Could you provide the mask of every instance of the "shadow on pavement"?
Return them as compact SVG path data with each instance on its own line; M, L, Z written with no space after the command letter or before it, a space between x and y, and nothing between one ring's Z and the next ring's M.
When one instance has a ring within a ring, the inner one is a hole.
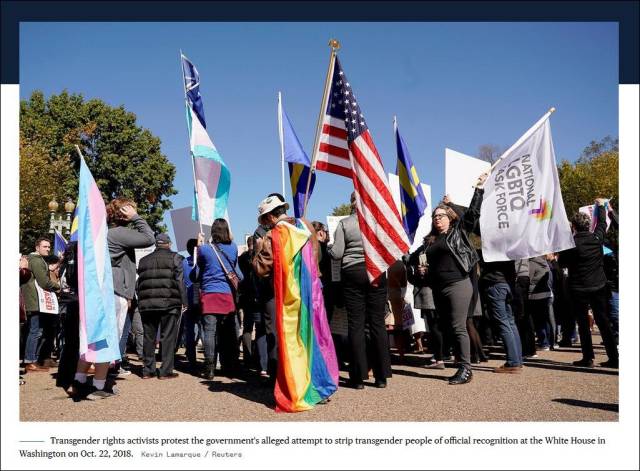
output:
M619 376L618 370L611 370L596 368L577 367L570 364L552 361L552 360L535 359L533 360L525 360L524 365L529 368L555 369L557 370L584 373L610 375L615 376Z
M575 399L560 398L558 399L552 399L552 402L555 402L568 405L580 407L596 409L614 412L619 413L619 404L615 404L594 402Z
M411 371L395 369L392 368L392 373L395 375L404 376L408 376L420 378L425 378L434 379L442 381L448 381L449 377L445 376L434 375L419 373Z
M203 380L200 384L207 386L212 393L226 392L247 400L263 405L268 408L275 409L275 401L273 395L273 387L264 385L257 381L236 381L229 383L213 380Z

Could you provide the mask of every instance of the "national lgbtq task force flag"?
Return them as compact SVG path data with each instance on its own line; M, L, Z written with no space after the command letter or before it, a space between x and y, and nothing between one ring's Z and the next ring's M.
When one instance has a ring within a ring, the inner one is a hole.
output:
M80 160L79 194L78 201L78 248L77 259L80 329L80 354L82 359L94 363L112 362L120 359L119 340L116 322L113 281L111 263L107 242L107 231L106 208L100 191L82 156Z
M522 136L503 156L486 181L480 219L483 258L486 262L514 260L539 256L572 248L575 246L562 198L556 164L549 120L550 111Z

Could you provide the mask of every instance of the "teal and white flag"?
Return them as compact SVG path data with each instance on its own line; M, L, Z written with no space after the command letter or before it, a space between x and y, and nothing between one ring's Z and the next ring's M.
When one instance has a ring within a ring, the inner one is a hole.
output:
M185 87L185 97L190 144L191 157L193 161L195 186L192 219L201 222L201 224L211 226L214 220L218 218L227 218L227 206L230 187L230 173L207 132L202 101L199 91L200 79L195 66L181 53L181 62Z
M226 218L227 212L227 206L231 180L229 171L213 143L192 108L187 105L187 117L190 135L190 147L194 164L195 190L195 197L192 216L194 220L198 220L204 225L211 226L216 218Z

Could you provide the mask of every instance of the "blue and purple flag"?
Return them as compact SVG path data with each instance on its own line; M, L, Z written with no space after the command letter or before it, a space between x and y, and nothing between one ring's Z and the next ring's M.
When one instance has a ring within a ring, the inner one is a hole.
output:
M311 164L310 160L304 150L282 105L281 99L279 95L278 108L279 128L284 161L288 163L292 193L294 213L296 218L302 217L304 212L305 196L308 183L309 185L309 194L307 197L307 204L313 190L315 183L315 174L311 174L311 181L309 184L309 176Z
M394 118L394 130L396 139L397 153L398 158L396 171L399 178L402 222L411 243L413 242L419 223L419 221L427 207L427 202L421 186L421 183L405 142L399 133L396 120Z
M62 257L67 247L67 240L56 230L54 230L54 253L58 258Z

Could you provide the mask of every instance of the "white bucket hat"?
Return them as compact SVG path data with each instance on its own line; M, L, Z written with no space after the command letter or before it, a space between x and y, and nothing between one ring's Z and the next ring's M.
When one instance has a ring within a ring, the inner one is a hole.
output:
M263 222L263 217L275 209L281 206L285 206L285 210L289 210L289 204L281 200L276 196L270 196L261 201L258 207L258 221L261 225Z

